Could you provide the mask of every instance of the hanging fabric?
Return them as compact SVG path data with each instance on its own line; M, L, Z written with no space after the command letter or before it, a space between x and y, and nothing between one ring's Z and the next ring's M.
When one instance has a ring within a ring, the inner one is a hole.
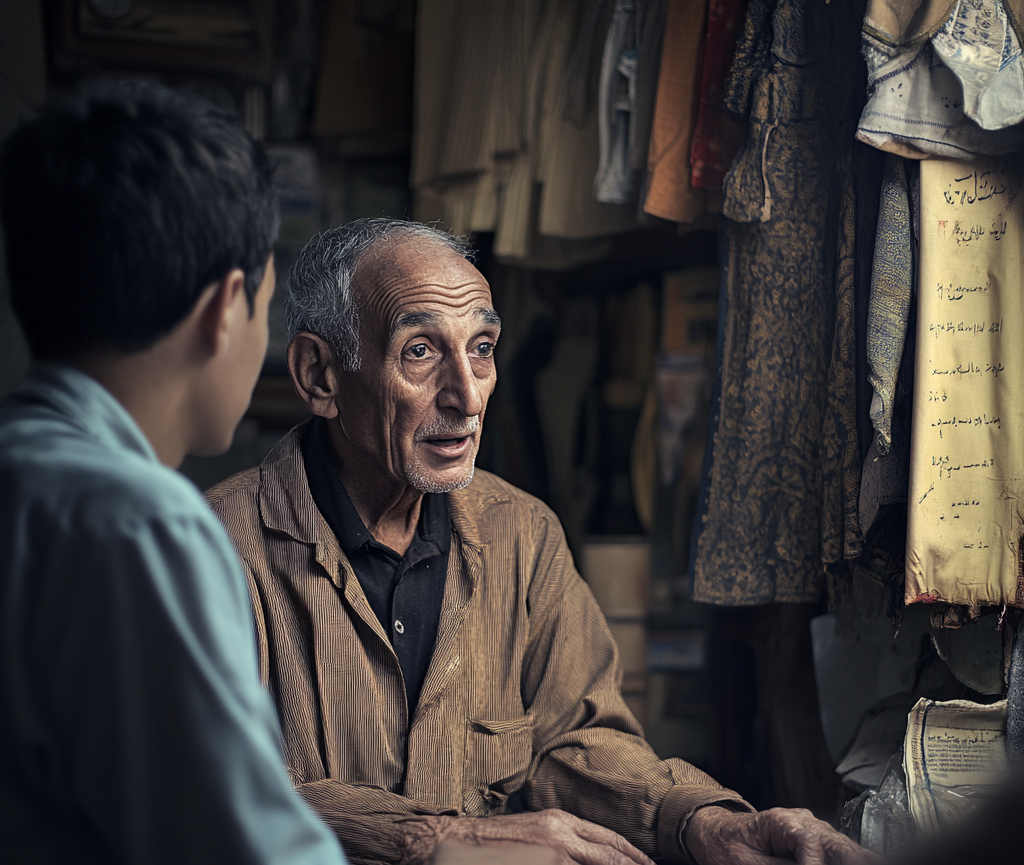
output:
M1019 125L1024 118L1024 60L1021 55L1021 25L1024 0L956 0L951 4L929 0L869 0L863 27L864 55L868 63L868 98L856 136L865 143L908 158L970 158L976 154L1003 154L1024 147L1024 130Z
M691 567L696 601L729 605L813 601L821 597L824 583L820 551L822 462L821 435L834 327L833 235L829 235L829 203L834 187L830 121L834 72L829 6L797 0L751 0L737 58L739 70L727 88L727 107L749 117L748 137L725 182L723 211L726 217L725 300L719 381L700 510L694 524ZM748 59L764 57L762 69L747 67Z
M697 112L690 154L691 170L691 185L695 188L718 189L722 187L725 175L743 140L742 126L734 116L726 113L722 104L724 86L735 51L737 33L743 22L747 0L709 0L706 33L703 46Z
M708 0L668 0L668 5L654 118L650 138L646 188L643 200L643 210L649 214L681 223L693 223L704 214L704 192L693 188L690 181L690 151L700 70L699 60Z
M917 358L914 395L905 601L961 605L970 619L978 617L982 605L1024 605L1024 509L1024 454L1016 434L1024 409L1024 297L1020 290L1024 272L1024 172L1016 159L990 157L973 161L927 160L921 163L921 220Z

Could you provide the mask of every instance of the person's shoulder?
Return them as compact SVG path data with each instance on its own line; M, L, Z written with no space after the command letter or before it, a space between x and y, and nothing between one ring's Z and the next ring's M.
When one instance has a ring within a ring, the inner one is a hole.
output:
M128 449L114 450L86 436L56 426L47 430L35 429L36 436L6 432L0 435L0 483L5 489L4 498L12 505L39 516L48 514L63 526L101 535L130 530L144 522L165 522L172 519L203 521L212 518L195 486L183 476L140 453Z
M251 510L257 508L260 473L259 465L235 474L213 486L204 493L205 499L213 511L219 515L234 512Z
M493 473L476 469L471 483L461 493L461 504L470 512L484 513L492 507L503 506L512 508L517 514L533 517L543 521L559 524L558 518L547 504L537 497L517 487Z

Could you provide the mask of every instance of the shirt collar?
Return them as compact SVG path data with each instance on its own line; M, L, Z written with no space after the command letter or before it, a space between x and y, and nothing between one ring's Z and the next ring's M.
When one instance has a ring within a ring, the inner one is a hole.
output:
M336 460L325 419L317 417L306 429L301 444L302 454L311 495L315 504L334 533L343 552L348 557L357 550L367 545L379 545L365 526L340 479ZM451 532L447 495L427 493L423 496L416 534L406 554L406 558L417 559L448 552Z
M300 441L314 418L310 418L293 428L272 448L259 467L258 499L261 519L268 530L282 532L300 542L325 548L326 559L340 553L338 541L312 499ZM486 515L492 506L508 504L508 495L481 494L481 488L474 483L461 490L457 490L447 495L451 535L457 538L460 545L478 548L490 542L489 519Z
M68 424L113 450L128 450L152 462L160 462L151 444L130 414L107 389L90 376L68 365L54 362L36 362L30 368L22 385L4 399L4 403L10 405L35 405L47 407L63 417Z

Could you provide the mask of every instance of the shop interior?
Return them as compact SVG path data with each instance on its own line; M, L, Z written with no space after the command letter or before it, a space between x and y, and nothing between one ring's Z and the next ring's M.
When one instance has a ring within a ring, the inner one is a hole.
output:
M1004 503L1024 494L1024 471L1000 465L1024 448L1024 391L1023 308L991 287L1019 287L1024 248L1022 117L976 122L957 104L964 139L921 143L897 123L883 129L870 117L893 114L878 82L882 61L862 46L866 2L765 0L519 0L496 4L454 0L5 0L0 9L0 138L47 98L93 76L141 76L188 88L233 111L273 157L282 210L270 347L251 405L224 457L188 459L181 470L202 490L258 462L307 413L288 380L282 290L298 250L318 231L362 217L394 216L432 223L469 238L503 321L496 392L490 401L478 465L550 504L616 638L624 669L622 692L659 757L683 757L760 808L804 807L861 840L876 798L904 758L908 719L921 699L1002 705L1024 591L1021 515ZM998 234L1000 244L972 259L982 302L967 314L963 290L927 219L969 186L970 204L1001 209L946 223L958 261ZM15 388L29 361L5 297L0 307L0 391ZM982 510L972 564L965 565L966 540L936 526ZM949 512L928 511L928 484L944 496ZM883 852L902 842L891 815ZM986 473L987 484L952 486L972 472ZM972 361L956 340L973 325ZM985 355L994 333L1008 355ZM1015 35L1017 18L998 19Z

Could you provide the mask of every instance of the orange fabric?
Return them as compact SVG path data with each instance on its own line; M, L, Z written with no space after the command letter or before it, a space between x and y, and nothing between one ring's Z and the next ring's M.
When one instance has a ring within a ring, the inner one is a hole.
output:
M644 211L655 216L687 224L696 221L704 212L704 193L691 187L690 151L695 122L696 102L700 72L700 57L704 34L707 0L669 0L662 53L654 120L652 128L648 162L647 190L644 202Z

